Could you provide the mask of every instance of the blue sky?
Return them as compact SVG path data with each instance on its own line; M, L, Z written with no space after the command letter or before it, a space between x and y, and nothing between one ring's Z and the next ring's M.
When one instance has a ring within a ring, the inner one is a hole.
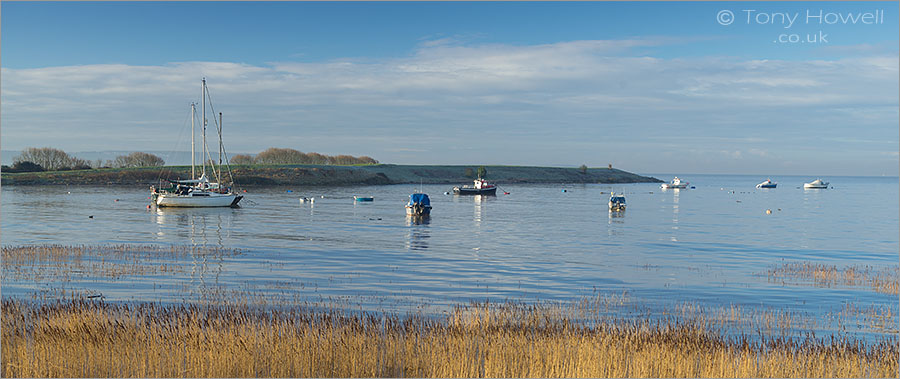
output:
M322 3L166 2L3 2L0 7L2 150L18 150L31 146L54 146L68 151L129 150L152 151L187 150L182 137L190 101L197 101L200 76L207 76L216 108L225 113L226 145L231 153L256 153L272 145L330 154L369 155L388 163L562 165L615 166L635 172L658 172L839 175L898 175L898 153L898 3L827 2L573 3L540 2Z

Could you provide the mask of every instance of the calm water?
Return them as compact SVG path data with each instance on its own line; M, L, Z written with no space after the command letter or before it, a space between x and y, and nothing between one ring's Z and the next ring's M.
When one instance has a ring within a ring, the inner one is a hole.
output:
M3 296L26 296L45 289L62 288L100 292L108 300L181 301L209 291L234 290L275 294L313 301L342 299L364 309L407 310L423 304L438 307L477 300L568 301L603 293L622 293L650 309L664 309L673 303L688 302L703 306L786 310L827 320L850 304L889 309L896 326L897 296L877 293L866 287L822 287L767 281L766 271L779 263L806 261L842 266L855 265L894 267L898 262L898 232L898 178L827 177L834 189L804 190L798 187L816 177L772 177L780 186L772 191L753 188L765 177L743 176L682 175L697 189L664 192L655 184L600 185L499 185L511 194L492 197L460 197L444 194L449 185L425 185L434 207L430 221L417 224L406 218L403 206L416 185L327 188L276 187L252 189L239 209L149 209L146 188L94 187L2 187L2 245L127 243L196 244L244 249L240 256L213 258L195 257L184 263L190 268L181 273L108 279L74 275L67 280L23 280L3 275ZM609 191L624 192L629 206L623 214L607 211ZM352 195L374 195L374 203L353 203ZM300 196L317 196L315 204L300 204ZM668 181L673 175L654 175ZM865 331L864 325L849 327Z

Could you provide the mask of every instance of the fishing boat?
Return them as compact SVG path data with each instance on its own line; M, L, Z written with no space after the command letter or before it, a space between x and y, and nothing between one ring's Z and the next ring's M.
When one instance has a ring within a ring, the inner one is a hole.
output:
M756 188L761 189L772 188L776 188L777 184L776 182L772 182L769 178L767 180L763 182L756 185Z
M661 186L662 189L686 189L689 183L687 182L682 182L680 178L676 177L674 177L674 179L669 183L663 183Z
M496 195L497 186L490 184L484 179L479 178L474 180L474 186L453 187L453 193L459 195Z
M205 77L201 82L201 120L202 137L201 154L202 160L200 176L196 176L195 130L196 104L191 104L191 179L162 181L159 187L151 186L151 197L154 197L157 207L236 207L243 197L233 192L231 187L234 181L229 167L226 171L230 179L230 184L223 184L224 179L222 170L224 153L224 146L222 142L222 116L220 112L216 126L219 142L219 150L218 165L212 158L207 143L207 129L206 106L208 94ZM207 161L215 181L211 181L207 173ZM227 168L227 158L224 164Z
M427 194L421 193L414 193L410 195L409 203L406 206L406 211L407 215L412 216L426 216L430 215L431 209L430 200Z
M622 194L617 195L613 192L610 197L609 202L609 209L612 211L624 211L626 207L626 201L624 195Z
M804 189L827 189L829 184L828 182L825 182L820 179L817 179L812 182L804 184Z

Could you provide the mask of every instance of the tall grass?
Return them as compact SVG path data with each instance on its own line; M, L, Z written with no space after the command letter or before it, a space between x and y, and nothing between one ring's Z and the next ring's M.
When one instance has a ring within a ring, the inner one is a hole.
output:
M303 308L257 308L245 305L205 306L192 305L116 304L76 300L52 303L34 303L7 299L2 302L2 375L8 377L253 377L676 377L886 377L898 374L898 348L894 339L867 345L851 339L814 339L724 337L697 320L626 321L607 318L588 326L572 320L571 315L578 310L556 305L478 304L457 307L443 317L399 316L331 311L314 312Z
M59 279L65 281L73 277L97 277L115 279L127 276L154 275L185 272L188 259L200 257L215 259L243 254L241 250L217 247L182 245L163 246L157 245L124 244L96 245L46 245L8 246L0 247L0 256L3 262L3 274L19 280L46 281L52 279Z
M900 267L879 267L854 265L842 267L814 262L788 262L770 267L766 274L771 282L783 281L793 279L801 279L809 281L815 286L828 287L840 285L849 286L866 286L878 292L890 294L900 294Z

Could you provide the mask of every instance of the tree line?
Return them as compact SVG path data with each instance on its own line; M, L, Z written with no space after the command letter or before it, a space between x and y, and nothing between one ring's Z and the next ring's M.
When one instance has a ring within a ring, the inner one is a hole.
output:
M142 152L135 152L125 155L121 155L112 160L103 161L99 159L90 161L72 156L62 150L48 147L40 148L29 147L23 150L21 154L14 158L12 166L3 165L0 169L5 172L29 172L75 170L80 170L96 168L118 168L163 166L166 162L161 158L153 154Z
M29 172L75 170L106 168L155 167L166 165L165 161L160 157L150 153L138 152L118 156L114 159L104 161L99 159L91 161L75 157L59 149L47 147L39 148L30 147L23 150L21 154L15 157L11 166L3 165L0 170L4 172ZM269 148L254 156L243 154L234 155L230 160L231 164L249 165L253 164L266 165L293 164L344 165L377 164L377 160L367 156L358 157L347 155L330 156L313 152L305 153L290 148Z
M315 164L320 165L345 165L378 164L377 160L367 156L356 157L348 155L339 155L333 156L325 155L313 152L305 153L294 149L286 148L276 148L272 147L265 150L256 155L255 157L247 154L240 154L233 156L230 160L230 164L243 165L250 165L254 164L263 165Z

